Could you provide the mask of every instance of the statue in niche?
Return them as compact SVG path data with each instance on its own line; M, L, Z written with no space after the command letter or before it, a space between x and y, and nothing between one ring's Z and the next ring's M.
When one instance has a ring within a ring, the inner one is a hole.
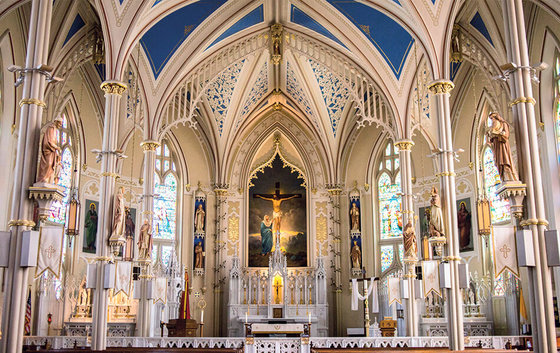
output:
M405 258L412 259L417 259L417 242L415 233L414 228L411 222L412 221L408 221L403 231L404 245L404 253Z
M464 249L468 247L470 243L471 233L471 214L468 210L464 201L460 203L459 209L457 213L457 218L458 224L459 236L460 250Z
M139 259L150 259L151 257L153 243L152 239L151 226L148 220L145 219L143 224L140 229L138 244L139 252Z
M510 131L510 126L497 112L493 112L488 116L492 121L490 128L487 133L489 138L489 142L491 146L494 156L494 162L499 173L502 182L511 181L519 181L518 177L514 167L509 141Z
M203 269L204 253L202 244L202 240L201 240L197 242L194 249L195 255L195 268Z
M98 215L96 210L96 206L94 202L90 202L89 209L86 215L85 223L85 227L86 245L88 251L95 251L96 247L96 241L98 221Z
M358 245L356 240L353 241L353 246L351 250L351 254L352 268L355 269L361 269L361 250L359 245Z
M359 231L360 229L359 221L360 211L356 204L356 202L352 202L352 206L350 211L351 223L351 231Z
M124 195L124 187L119 187L116 195L115 195L113 207L114 207L114 212L112 228L110 239L115 240L124 238L125 230L126 216L125 212Z
M57 138L63 122L62 118L58 117L46 128L41 144L41 152L37 178L37 182L40 183L57 184L58 182L61 169L61 149Z
M429 231L430 237L444 237L445 235L442 210L441 207L441 200L436 187L434 186L431 191L431 201Z
M199 204L197 209L195 213L195 232L198 233L203 233L204 231L205 217L205 213L206 213L203 208L203 203Z
M89 297L89 291L86 287L86 278L84 275L81 282L79 287L78 304L80 306L85 306L89 305L90 298Z
M269 215L265 215L260 227L261 237L262 250L261 255L264 256L271 252L273 244L273 235L272 231L273 221L271 220Z

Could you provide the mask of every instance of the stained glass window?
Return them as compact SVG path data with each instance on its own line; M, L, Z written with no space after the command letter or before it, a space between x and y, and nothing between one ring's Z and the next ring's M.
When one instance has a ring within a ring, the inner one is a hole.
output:
M70 189L72 184L73 170L73 157L71 149L71 137L66 116L62 114L62 127L59 131L59 135L57 137L59 143L62 150L61 161L61 166L60 177L57 185L61 186L64 190L65 197L60 201L54 201L51 207L48 220L60 224L65 224L66 218L67 203L68 203L70 196Z
M488 147L486 147L483 153L484 175L484 183L486 194L490 202L491 215L492 219L492 223L498 223L505 222L510 220L509 201L500 199L497 194L497 190L498 186L501 182L499 174L494 162L494 157L492 149Z
M386 271L391 265L393 261L394 257L394 252L393 245L385 245L381 246L381 268L382 272Z
M401 244L398 244L399 258L401 264L403 263L404 253L404 246L401 242Z
M161 154L162 148L158 148L156 152L156 170L154 178L154 205L153 230L154 238L161 239L174 240L176 235L177 198L177 178L173 171L168 168L171 162L171 154L168 147L164 142L163 147L163 155ZM164 166L163 170L160 168Z
M166 267L169 266L169 265L171 258L173 246L162 246L162 253L161 258L163 263Z
M505 294L505 287L506 289L505 283L506 275L506 271L504 271L495 279L494 284L494 296L504 296Z

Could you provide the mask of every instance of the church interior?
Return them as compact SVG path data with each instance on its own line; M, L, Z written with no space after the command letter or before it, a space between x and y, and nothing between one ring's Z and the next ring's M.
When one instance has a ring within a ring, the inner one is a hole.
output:
M353 348L481 350L528 349L538 352L557 352L560 286L560 129L560 1L551 0L1 0L0 9L0 181L0 352L111 350L179 348L215 352L341 352Z

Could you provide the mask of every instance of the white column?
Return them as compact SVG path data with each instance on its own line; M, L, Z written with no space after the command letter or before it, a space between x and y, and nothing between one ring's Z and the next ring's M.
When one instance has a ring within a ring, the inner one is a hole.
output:
M411 149L414 144L411 140L404 139L394 143L399 151L402 199L401 208L403 219L403 227L410 221L414 226L414 209L412 197L412 178L411 155ZM404 276L408 283L407 318L407 335L413 337L418 336L418 312L416 304L415 282L416 276L415 270L417 259L412 259L405 258L404 261L408 268Z
M332 205L331 209L332 215L333 238L335 253L334 252L335 290L336 326L336 336L342 336L342 306L341 299L342 291L341 268L341 245L340 216L340 198L342 191L342 187L337 184L333 185L327 185L328 190L330 197L330 201Z
M119 111L119 104L122 93L126 90L126 85L117 81L104 81L100 87L105 93L105 113L103 131L100 190L99 210L96 261L97 266L92 315L92 350L102 350L106 349L107 316L108 300L107 291L104 287L104 269L108 261L112 261L108 240L110 236L113 213L112 206L115 186L117 158L115 151L117 146Z
M143 187L143 209L141 222L143 223L146 219L151 225L153 220L153 197L156 150L160 145L157 141L147 140L140 144L144 152ZM150 300L148 297L148 290L149 282L152 281L151 268L151 262L148 260L142 263L140 279L141 291L141 297L139 301L137 321L137 332L139 336L144 337L150 336L151 328L151 309Z
M534 106L536 102L533 96L528 46L527 42L523 4L521 0L503 0L504 25L508 60L516 65L517 69L512 72L509 82L512 96L513 115L517 123L516 130L520 143L519 149L523 168L523 180L527 187L526 205L527 215L527 220L520 222L520 226L529 228L533 235L534 251L536 266L528 272L533 279L532 297L535 303L534 310L531 314L536 351L545 352L557 352L553 304L552 282L547 260L544 232L548 223L546 219L540 162L539 143L537 135L537 122L535 116Z
M443 80L436 80L429 85L429 89L435 97L438 126L439 144L441 149L440 158L440 172L436 175L441 178L441 193L443 204L443 216L446 227L447 249L447 259L450 263L451 281L451 287L448 298L448 308L450 321L448 330L450 338L450 349L455 350L464 350L463 313L463 301L459 285L458 264L460 260L459 253L457 218L456 195L453 148L449 100L450 92L455 86L451 81Z
M2 336L0 351L7 353L21 352L22 348L24 322L27 294L28 268L19 267L22 245L22 232L29 229L35 224L31 220L33 209L32 203L28 196L28 188L35 181L43 108L45 108L44 97L46 83L45 77L36 71L25 74L22 96L16 158L12 191L12 207L9 224L11 232L9 266L5 274L5 292L1 332ZM33 0L30 15L30 24L27 45L26 68L34 68L47 63L50 31L52 15L52 1Z

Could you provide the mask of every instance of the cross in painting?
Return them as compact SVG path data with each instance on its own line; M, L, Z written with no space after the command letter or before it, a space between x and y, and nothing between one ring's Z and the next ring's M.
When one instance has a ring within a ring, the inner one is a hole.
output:
M273 210L273 225L272 230L274 235L280 234L281 220L282 219L281 204L282 202L287 200L297 198L301 198L303 194L284 194L280 193L280 182L276 182L275 187L275 194L254 194L253 197L258 198L272 202Z

